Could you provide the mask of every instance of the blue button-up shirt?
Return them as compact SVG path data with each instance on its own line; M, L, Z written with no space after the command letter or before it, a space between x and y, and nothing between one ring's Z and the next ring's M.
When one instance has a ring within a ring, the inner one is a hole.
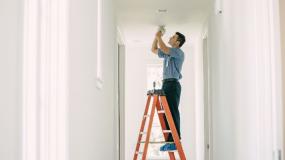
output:
M169 54L165 54L161 49L158 49L158 57L164 59L163 64L163 79L174 78L178 79L178 80L182 78L181 69L182 71L182 65L184 61L184 52L179 48L170 48Z

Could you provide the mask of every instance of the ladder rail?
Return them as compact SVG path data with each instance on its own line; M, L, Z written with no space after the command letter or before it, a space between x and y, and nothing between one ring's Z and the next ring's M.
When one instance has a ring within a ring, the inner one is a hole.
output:
M142 122L141 125L140 130L138 138L138 141L136 142L140 142L142 138L143 135L141 134L140 133L143 132L145 126L146 118L144 116L147 115L148 112L151 99L152 98L151 95L148 95L147 101L144 113ZM133 160L137 160L138 155L137 152L138 151L140 147L140 143L138 143L136 145L136 149L135 151Z
M150 117L148 126L147 131L146 142L144 146L142 160L146 160L147 153L150 137L151 132L154 116L155 111L157 100L158 102L158 96L154 96L153 105L152 105Z
M160 125L161 123L161 127L162 131L165 141L167 141L169 134L170 133L164 133L163 130L166 130L166 125L164 119L164 114L158 114ZM162 106L160 100L157 102L156 109L157 107L157 111L161 111L162 110ZM170 159L171 160L175 160L175 157L174 152L168 152ZM161 98L160 96L159 98ZM165 111L164 112L165 114Z
M186 160L186 156L185 155L180 141L179 138L177 130L175 126L175 124L170 111L169 106L168 104L165 96L161 96L160 99L161 97L163 107L165 111L166 118L168 122L170 130L172 131L172 135L174 140L174 142L178 151L179 155L181 159L182 160Z

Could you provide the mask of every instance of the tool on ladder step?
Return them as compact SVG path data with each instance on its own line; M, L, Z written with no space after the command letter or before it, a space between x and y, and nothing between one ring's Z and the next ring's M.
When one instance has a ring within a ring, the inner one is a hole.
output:
M153 144L161 144L170 143L174 143L174 142L160 141L151 141L148 143ZM142 142L138 142L141 143L146 143L146 141L140 141Z
M174 152L176 152L177 151L179 156L180 160L186 160L185 154L175 126L166 98L165 94L163 90L157 89L155 89L156 85L154 81L153 85L154 89L147 92L147 101L141 125L137 143L133 160L137 160L138 159L138 155L142 156L142 160L146 160L147 156L148 145L150 144L171 143L175 143L177 150L167 151L171 160L176 160ZM153 122L155 111L156 109L158 116L163 135L165 141L150 141L150 138L151 130L153 126ZM172 135L174 142L168 142L166 141L169 134L173 134ZM146 130L145 132L146 119L148 119L148 125ZM166 129L166 123L167 123L168 123L170 130ZM143 145L143 149L144 150L140 151L140 147L142 143ZM145 135L146 139L142 140L143 135ZM164 116L165 116L168 122L164 121ZM153 100L151 106L150 104L151 100ZM150 110L150 114L148 114L149 108Z

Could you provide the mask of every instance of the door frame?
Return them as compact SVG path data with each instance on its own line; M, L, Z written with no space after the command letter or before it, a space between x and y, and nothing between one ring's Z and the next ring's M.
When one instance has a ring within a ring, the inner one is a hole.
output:
M212 124L212 116L211 97L211 80L210 67L209 69L210 63L210 58L208 42L208 34L207 30L206 30L203 36L202 41L203 65L203 79L204 85L203 83L204 89L204 136L204 160L212 160L212 153L213 145L212 141L213 137L212 133L213 129Z
M125 158L125 99L125 69L125 42L119 26L117 26L117 51L115 57L115 94L116 100L115 105L116 103L115 114L115 121L116 135L115 139L116 143L116 160L124 160Z
M284 116L283 111L284 100L281 86L285 83L282 80L282 53L281 46L282 48L281 41L281 26L280 28L281 20L281 15L279 11L281 8L279 0L268 0L267 10L269 14L268 13L269 23L269 42L270 40L269 49L269 55L270 59L269 66L267 66L270 71L271 81L270 91L272 99L272 125L273 143L272 141L273 147L273 159L279 160L284 159L284 147L283 149L284 143L283 144L284 136L284 126L283 122Z

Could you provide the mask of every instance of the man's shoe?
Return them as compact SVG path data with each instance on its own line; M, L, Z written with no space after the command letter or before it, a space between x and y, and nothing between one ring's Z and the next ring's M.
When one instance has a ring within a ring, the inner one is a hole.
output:
M176 150L176 146L175 143L166 143L166 144L161 147L160 146L160 151L171 151Z
M170 151L177 150L176 147L175 143L170 143L172 144L168 144L166 148L165 146L165 151Z
M167 148L168 143L164 144L164 145L160 147L160 151L165 151L166 146Z

